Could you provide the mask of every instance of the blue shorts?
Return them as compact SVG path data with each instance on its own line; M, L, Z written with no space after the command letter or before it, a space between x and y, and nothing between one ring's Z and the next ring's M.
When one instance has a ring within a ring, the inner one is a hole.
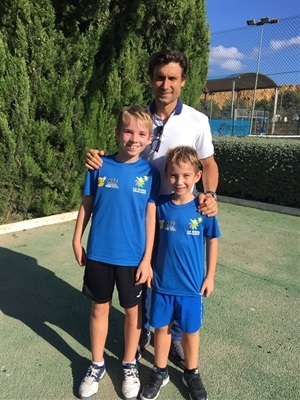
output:
M150 320L150 325L155 328L159 328L171 324L175 319L183 333L196 333L201 327L204 314L204 309L203 296L199 294L199 296L183 296L169 295L158 293L153 290Z

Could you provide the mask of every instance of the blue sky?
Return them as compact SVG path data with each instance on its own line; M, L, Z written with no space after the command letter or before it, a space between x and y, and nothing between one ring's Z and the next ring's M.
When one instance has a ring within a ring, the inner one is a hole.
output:
M258 20L263 17L276 18L283 18L293 16L300 14L300 0L206 0L207 18L210 25L211 32L216 32L245 26L247 20L253 19Z
M248 72L256 72L258 60L261 26L247 26L246 21L253 19L258 22L262 17L279 18L279 24L264 24L263 29L263 37L259 67L259 72L269 76L278 84L300 84L300 0L206 0L207 18L211 33L210 63L208 79Z

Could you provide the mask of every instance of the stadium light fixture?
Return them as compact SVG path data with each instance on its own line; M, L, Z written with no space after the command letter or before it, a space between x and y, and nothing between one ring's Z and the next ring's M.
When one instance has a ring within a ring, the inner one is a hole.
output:
M275 18L273 19L269 19L269 17L264 17L260 19L257 23L254 19L246 21L248 26L261 26L260 39L258 53L257 65L256 70L254 89L252 108L251 112L250 125L250 135L252 134L253 122L255 106L256 99L256 95L258 80L259 71L261 55L263 37L264 25L267 24L272 24L279 23L279 19Z

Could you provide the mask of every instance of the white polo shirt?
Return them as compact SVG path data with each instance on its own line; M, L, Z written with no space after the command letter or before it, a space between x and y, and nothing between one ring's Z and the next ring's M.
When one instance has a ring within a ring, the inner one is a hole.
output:
M153 128L154 134L158 126L163 127L160 139L161 143L158 152L153 151L150 144L142 153L142 157L146 159L157 167L161 174L161 185L160 194L169 194L171 191L164 176L165 160L166 151L171 148L182 145L186 146L190 146L196 149L200 159L208 158L214 154L214 148L212 142L211 130L207 116L191 107L182 103L180 99L178 99L177 106L164 125L163 122L155 113L155 102L153 101L149 108L154 117L154 124Z

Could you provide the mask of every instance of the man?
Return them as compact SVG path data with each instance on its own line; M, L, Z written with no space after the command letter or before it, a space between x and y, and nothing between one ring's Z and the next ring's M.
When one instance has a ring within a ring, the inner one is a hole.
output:
M209 216L217 215L216 191L218 183L218 167L214 158L214 151L208 118L203 114L183 103L180 99L181 90L185 84L188 68L188 61L184 54L178 51L168 50L163 50L152 55L149 61L148 71L154 99L149 108L154 118L153 132L155 137L143 152L142 156L159 168L162 177L164 172L166 151L173 147L181 145L190 146L196 149L203 169L202 181L205 193L199 196L199 208L200 212ZM145 289L143 298L144 302L142 332L139 345L138 358L140 358L142 351L150 344L151 336L149 321L151 298L151 289ZM171 350L180 367L184 369L185 365L182 343L182 336L178 325L174 322L172 333L172 343ZM105 152L97 150L91 150L87 153L86 166L90 169L99 168L102 164L101 156ZM168 194L172 191L165 179L161 179L160 194Z

